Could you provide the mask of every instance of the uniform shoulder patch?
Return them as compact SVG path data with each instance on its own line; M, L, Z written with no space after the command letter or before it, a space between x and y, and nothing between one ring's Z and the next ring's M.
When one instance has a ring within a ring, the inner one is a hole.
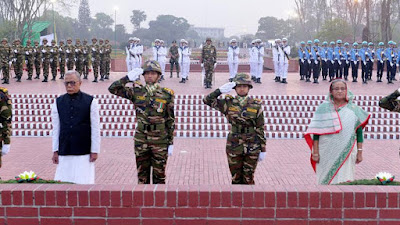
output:
M226 96L225 94L225 99L231 99L235 98L231 95L227 94Z
M166 88L165 87L161 89L164 90L162 91L169 93L170 95L174 95L174 91L172 89Z
M254 98L253 100L255 104L262 104L262 100L257 98Z

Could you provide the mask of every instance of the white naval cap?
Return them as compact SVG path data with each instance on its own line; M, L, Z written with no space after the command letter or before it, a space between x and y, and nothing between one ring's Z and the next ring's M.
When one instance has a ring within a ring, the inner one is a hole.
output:
M160 42L160 40L159 39L155 39L154 43L155 42Z
M164 40L160 40L160 43L164 43Z
M134 39L135 38L131 37L130 36L129 41L133 41Z
M238 41L236 39L232 39L231 38L230 43L236 43Z
M282 38L282 42L283 41L287 42L289 40L286 38Z
M262 42L261 39L256 39L256 42Z
M275 38L275 42L281 42L281 39L277 38L276 40Z

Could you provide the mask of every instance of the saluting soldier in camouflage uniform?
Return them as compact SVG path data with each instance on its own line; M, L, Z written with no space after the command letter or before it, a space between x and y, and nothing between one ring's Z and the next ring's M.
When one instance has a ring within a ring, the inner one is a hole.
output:
M176 40L174 40L173 42L172 40L172 45L169 50L170 64L170 78L174 77L173 76L173 68L175 64L177 74L177 78L179 78L179 54L178 47L176 43Z
M67 39L67 44L65 49L66 55L67 70L73 70L74 68L76 58L75 57L75 48L73 44L72 43L72 39L70 38Z
M212 44L211 38L207 38L206 41L206 45L204 45L202 49L202 53L200 61L202 67L204 68L205 72L205 88L212 88L212 81L214 70L216 66L217 60L216 62L217 57L217 54L215 46L213 45Z
M58 64L58 45L57 47L56 42L54 39L51 41L50 54L50 63L52 75L52 81L55 81L56 79Z
M45 38L42 40L43 44L40 50L42 54L42 62L43 72L44 80L41 82L48 82L49 71L50 63L50 51L52 48L52 47L47 45L48 42L46 38Z
M10 74L9 76L9 71L11 62L10 55L12 50L11 48L8 44L8 40L5 38L3 38L0 47L0 70L2 71L4 82L3 80L3 84L9 84Z
M83 62L82 63L82 72L84 76L84 79L88 79L89 68L90 54L89 56L90 50L90 49L88 45L87 46L87 41L88 40L84 39L82 47Z
M128 75L119 80L115 81L109 88L110 93L114 94L132 101L135 106L137 121L137 125L134 139L135 143L135 151L138 176L138 184L150 184L151 167L153 167L153 184L165 184L165 170L168 156L172 155L175 124L174 109L174 92L167 88L161 88L157 83L162 73L160 65L156 60L147 61L142 68L136 68L129 72ZM136 81L142 73L147 84L143 85L139 81ZM133 83L133 88L125 86L131 82Z
M32 80L33 73L34 59L34 48L35 47L31 46L31 40L28 39L26 43L26 46L24 50L25 52L25 64L27 68L28 72L28 76L27 80Z
M261 161L265 158L266 144L266 140L264 132L264 118L262 106L262 101L248 96L248 92L252 87L251 79L249 75L245 74L237 74L234 79L234 82L229 82L205 97L203 100L204 103L224 114L232 127L227 139L226 151L230 170L232 177L232 184L254 184L254 175L257 164L257 161ZM221 99L217 98L222 94L230 92L234 88L238 96L234 97L227 95Z
M110 68L111 58L112 47L109 43L109 41L107 38L105 41L104 53L105 69L105 74L104 79L109 79L110 72Z
M11 131L12 115L12 105L8 91L6 88L1 88L0 86L0 168L2 165L2 156L3 156L9 153L11 140L10 138L12 133Z
M100 80L103 81L104 81L105 71L105 53L104 55L105 49L105 45L103 43L103 39L99 39L99 47L100 63L100 76L101 76Z
M83 65L83 48L82 46L79 38L77 38L75 42L75 48L74 46L75 54L75 67L77 72L81 75L82 75Z
M400 96L400 88L396 90L396 91L389 95L385 97L380 100L379 105L380 107L391 111L394 112L400 112L400 101L396 99Z
M40 79L41 67L42 59L41 50L41 46L39 46L39 42L38 41L34 41L34 50L33 48L34 54L34 58L35 56L34 62L36 75L35 79Z
M60 78L58 79L64 79L65 74L66 58L66 51L65 53L66 48L63 40L60 40L59 43L59 50L58 48L59 56L59 60Z
M97 38L93 37L92 39L91 52L91 59L93 71L94 79L92 82L97 82L99 73L100 59L99 50L99 46L97 43Z
M21 44L21 43L20 39L16 39L15 42L15 46L13 50L13 53L15 62L14 67L14 71L16 75L17 81L15 82L21 82L21 78L23 74L23 66L25 51L24 53L24 48Z

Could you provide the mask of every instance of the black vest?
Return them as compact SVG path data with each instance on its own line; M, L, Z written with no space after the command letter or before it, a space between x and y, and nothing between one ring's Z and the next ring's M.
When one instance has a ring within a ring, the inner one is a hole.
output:
M91 150L91 133L90 110L93 97L83 92L79 92L73 95L65 94L57 98L56 102L60 121L59 149L58 154L61 155L81 155L90 154Z

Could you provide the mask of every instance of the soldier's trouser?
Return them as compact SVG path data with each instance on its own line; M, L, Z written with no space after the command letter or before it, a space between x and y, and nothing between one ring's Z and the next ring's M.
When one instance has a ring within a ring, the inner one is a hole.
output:
M256 75L256 69L257 63L253 62L250 62L250 73L252 77L255 77Z
M343 76L343 66L344 66L342 61L338 60L335 60L335 65L334 63L335 71L336 78L342 78Z
M16 63L14 64L15 66L14 68L16 76L18 77L16 78L21 78L23 74L23 60L21 59L17 59Z
M153 180L153 184L165 184L166 174L165 172L168 155L167 144L158 144L144 143L135 141L135 150L136 162L138 174L138 184L150 184L151 167L153 168L153 172L152 176Z
M94 60L92 63L94 77L97 78L99 74L99 60ZM130 71L129 69L128 72Z
M110 65L111 61L108 57L105 61L105 75L109 76L110 74ZM165 67L165 63L164 62L164 67L161 68L164 68L163 73L164 74Z
M64 59L61 59L60 62L60 66L59 64L60 69L60 73L62 76L65 75L65 63L66 63Z
M57 62L57 60L55 60L51 62L51 69L52 77L55 78L56 78L57 74L57 65L58 67Z
M288 72L289 62L285 60L285 61L280 63L281 73L281 77L284 79L288 78L287 77Z
M33 68L34 64L33 66L34 62L33 59L28 59L27 62L27 66L26 64L28 72L28 76L30 79L33 75Z
M40 76L41 68L41 61L39 60L35 60L35 66L36 76L39 77Z
M353 79L357 79L358 77L358 71L359 65L359 61L353 62L355 61L351 61L352 73L352 77Z
M283 72L281 72L282 66L281 68L280 63L281 62L277 61L272 62L274 63L274 68L275 76L277 77L281 77L281 73Z
M384 66L384 62L381 62L379 59L377 62L377 78L380 79L382 78L383 74Z
M347 78L349 74L350 63L346 63L346 60L344 63L344 67L343 74L345 79L347 79Z
M335 67L331 60L328 61L329 75L330 79L333 79L335 75Z
M392 68L391 64L388 60L387 62L387 80L390 81L391 81L391 80L392 75L391 77Z
M74 69L74 65L75 63L74 59L67 59L67 69L69 70L73 70Z
M373 64L374 64L372 60L371 60L367 62L368 68L368 79L371 79L372 78Z
M369 70L368 62L366 63L362 62L361 65L362 70L362 74L361 76L363 81L366 81L368 78L368 73L369 75L368 68Z
M211 84L212 82L213 74L214 70L214 66L213 63L206 62L204 63L205 75L205 82Z
M102 78L105 74L105 60L101 59L100 62L100 74Z
M304 74L304 64L299 58L299 74L301 78Z
M315 60L313 63L313 77L314 79L318 79L320 74L320 62L319 60ZM318 63L315 63L316 62Z
M184 63L180 63L182 64L180 65L182 72L181 70L181 74L182 78L186 79L188 76L190 68L190 63L188 62Z
M313 65L313 60L310 60L310 64L308 61L306 62L307 66L306 67L307 69L306 74L306 78L311 78L311 76L313 67L312 63Z
M3 76L3 77L5 80L9 80L10 76L9 75L9 67L8 63L4 63L6 64L2 65L1 69Z
M46 59L44 60L42 66L43 64L43 75L45 79L47 79L49 74L49 68L50 64L49 60Z
M83 60L79 58L77 58L77 61L75 63L75 67L77 72L81 75L82 75L83 65Z
M323 60L321 62L322 72L322 76L325 80L328 75L328 65L327 61Z
M88 60L84 60L83 63L83 73L86 77L88 75L89 71L89 61Z
M170 60L170 71L172 74L173 70L174 65L175 65L176 71L178 74L180 71L180 69L178 60Z
M391 65L391 69L390 78L391 80L395 79L395 77L397 69L397 65L395 64L394 63L392 67Z
M259 62L258 64L257 62L257 71L256 78L261 78L263 71L263 63Z
M234 63L229 63L229 66L230 78L234 78L238 72L238 63L236 62Z

